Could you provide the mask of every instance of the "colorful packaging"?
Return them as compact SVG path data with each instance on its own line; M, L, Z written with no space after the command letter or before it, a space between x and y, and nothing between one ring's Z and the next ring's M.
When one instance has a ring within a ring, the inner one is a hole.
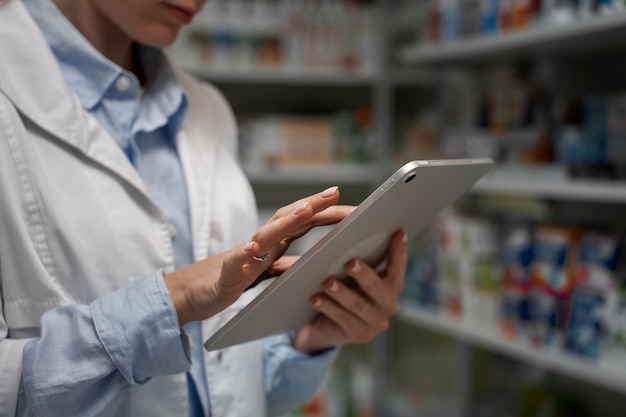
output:
M589 230L585 233L580 243L575 268L575 286L583 285L604 292L611 291L614 286L615 274L617 266L619 253L619 237L615 234L598 232Z
M500 279L500 265L497 258L497 246L495 228L493 222L485 218L469 217L465 219L463 228L469 261L468 270L469 280L462 281L466 284L462 287L463 301L467 314L467 319L482 326L486 326L491 329L497 327L499 313L498 304L498 299Z
M609 331L609 312L615 304L611 301L615 296L616 279L615 275L618 262L619 250L619 238L616 234L604 233L588 229L580 241L575 268L575 282L576 288L570 300L570 312L565 344L565 349L578 355L593 359L597 359L601 356L603 347L608 337Z
M530 266L530 274L531 288L528 299L529 303L528 308L529 318L528 323L529 335L532 346L550 349L556 349L561 347L568 314L569 297L575 285L575 276L574 269L577 257L578 244L582 234L582 229L574 227L540 226L537 230L533 254L533 260Z
M527 298L530 288L529 267L533 257L533 233L530 225L521 224L512 226L505 232L502 240L500 252L501 271L500 290L500 330L506 339L516 339L522 336L524 322L528 321L527 308Z
M428 256L421 256L417 259L412 257L407 263L405 285L401 296L403 301L427 310L432 311L439 309L440 305L440 296L439 283L437 279L437 264L433 259Z
M574 291L570 299L570 313L564 347L568 351L587 358L596 359L600 357L605 340L608 333L607 310L607 304L605 295L601 291L597 291L584 286L580 286Z

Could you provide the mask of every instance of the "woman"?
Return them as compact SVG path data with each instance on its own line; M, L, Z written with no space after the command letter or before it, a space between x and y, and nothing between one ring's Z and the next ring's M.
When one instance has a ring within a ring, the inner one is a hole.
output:
M281 414L311 396L341 344L368 341L387 327L388 317L396 311L406 260L406 235L399 231L392 242L385 272L375 271L357 259L345 266L361 287L352 291L331 278L311 303L321 315L293 334L280 335L214 352L204 352L202 342L256 294L251 284L284 271L295 260L283 256L291 242L315 226L336 223L352 210L336 204L340 196L336 186L280 209L269 222L257 229L254 196L237 162L235 122L229 108L215 88L199 82L169 63L162 52L201 8L205 1L107 0L0 0L0 271L0 415L83 416L256 416Z

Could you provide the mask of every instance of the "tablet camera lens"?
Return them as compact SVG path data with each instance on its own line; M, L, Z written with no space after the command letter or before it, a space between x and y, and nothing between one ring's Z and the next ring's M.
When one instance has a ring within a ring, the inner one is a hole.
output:
M404 182L407 183L411 182L415 177L417 175L414 173L409 174L407 177L406 176Z

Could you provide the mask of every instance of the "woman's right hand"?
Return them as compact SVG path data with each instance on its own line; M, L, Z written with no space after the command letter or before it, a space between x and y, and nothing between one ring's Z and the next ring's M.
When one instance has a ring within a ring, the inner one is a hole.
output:
M340 197L337 187L332 187L322 192L297 201L276 211L273 217L256 231L248 242L244 242L225 252L202 260L165 276L165 281L173 301L181 327L191 321L204 320L222 311L236 301L246 289L275 264L278 264L292 242L307 233L312 227L337 223L352 211L354 207L335 205ZM265 254L269 254L266 260L260 260Z

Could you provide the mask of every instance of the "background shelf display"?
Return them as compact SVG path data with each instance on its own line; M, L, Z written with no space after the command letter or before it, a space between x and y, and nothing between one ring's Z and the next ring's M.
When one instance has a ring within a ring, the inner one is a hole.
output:
M525 7L533 2L515 1L433 1L422 3L420 26L412 32L412 40L404 34L394 56L401 66L439 71L440 77L430 94L422 93L421 111L403 140L413 154L449 151L455 156L474 157L473 152L490 152L499 164L473 187L461 208L479 228L473 228L474 239L467 243L469 253L446 252L451 239L465 242L462 236L452 236L463 227L453 220L435 250L426 242L427 254L413 254L416 265L407 276L407 296L397 317L402 324L444 336L468 349L513 359L524 368L537 368L549 375L542 382L572 389L591 407L580 415L619 416L626 399L626 371L610 334L618 324L612 317L599 332L580 354L570 353L575 348L564 343L554 350L532 347L522 336L546 330L550 337L576 339L581 328L546 329L535 322L522 322L517 341L505 337L494 316L514 313L497 310L499 297L508 297L509 283L499 284L498 268L503 267L501 236L514 224L533 224L530 234L541 233L554 226L564 234L576 228L624 237L623 209L626 202L626 182L620 171L623 161L617 157L619 148L611 148L623 140L621 119L608 110L615 109L626 86L623 81L624 61L621 53L626 45L626 18L623 1L610 1L606 4L614 9L583 17L573 8L585 6L580 2L541 2L542 7L567 7L573 12L566 23L545 14L523 28L491 28L491 33L478 33L485 28L472 25L473 34L465 32L468 22L480 25L485 8ZM454 416L540 415L539 411L525 413L511 407L498 411L473 407L480 378L467 377L458 371L462 401ZM493 325L475 322L473 304L463 305L464 291L482 293L483 311ZM470 253L481 248L488 228L499 236L490 255ZM602 297L621 293L624 272L618 268ZM454 266L466 262L469 256L481 272L454 274ZM458 308L469 310L462 319L452 318L447 311ZM491 390L491 396L502 395L499 386L506 385L506 376ZM471 354L469 368L482 372ZM524 394L519 386L509 401ZM556 415L556 410L544 409L545 415ZM442 33L451 29L453 39ZM511 371L510 379L520 376ZM576 382L563 383L568 377ZM539 337L538 346L546 342Z
M626 45L626 13L616 13L542 27L425 45L423 36L407 41L406 35L394 37L394 27L415 28L423 35L427 1L376 0L357 2L369 25L359 50L361 64L309 66L289 60L287 55L274 55L277 40L287 40L286 32L276 27L259 31L233 32L232 20L208 16L209 22L199 19L182 37L190 34L196 37L192 43L180 42L170 52L171 57L193 74L217 85L234 108L240 129L243 167L253 186L262 214L271 214L273 209L331 185L339 185L344 204L357 204L406 160L467 156L439 154L424 145L422 133L429 128L433 133L429 140L443 142L440 128L467 128L444 120L437 126L421 113L459 114L458 109L438 105L445 75L449 69L464 71L474 75L486 65L524 61L526 71L538 61L556 61L551 93L564 89L574 93L626 91L625 62L620 53ZM471 190L468 200L507 199L506 209L521 205L516 198L541 202L543 210L559 219L564 210L576 211L577 221L584 222L624 216L619 213L626 204L626 179L614 180L571 178L566 163L548 162L513 165L507 160L498 160L498 165ZM621 396L626 394L626 372L602 362L592 363L568 354L546 352L506 340L497 331L470 326L441 315L428 314L406 302L397 315L404 329L419 336L425 328L471 349L476 347L518 360L525 364L574 378L582 386L589 384ZM321 164L308 166L264 154L270 134L261 137L250 134L249 123L264 119L284 120L295 117L325 118L334 122L338 114L366 112L372 120L357 141L367 140L369 153L352 158L330 157ZM393 385L389 362L394 360L389 341L385 335L355 354L346 349L348 363L355 356L359 358L357 375L366 367L371 385L358 396L365 397L369 415L413 417L420 407L409 400L403 404L404 414L393 414L389 391ZM317 24L330 17L324 10L335 7L332 1L263 0L259 1L211 0L208 11L257 3L272 7L284 4L307 6ZM466 368L450 365L451 378L462 385L459 403L447 408L453 411L436 416L514 415L474 413L466 403L472 395L472 382L462 375ZM259 55L228 51L207 51L206 47L250 48L250 35L259 38L254 47L270 48ZM470 108L475 104L454 84L449 98ZM406 352L407 361L414 355L430 355L441 350L438 345L427 352ZM500 71L485 76L480 82L499 81ZM411 118L415 128L405 135L403 122ZM342 9L331 20L341 23L346 11ZM519 94L519 86L509 86L512 98ZM315 416L352 417L357 414L331 414ZM596 52L606 54L607 59L595 61ZM224 38L224 26L232 33ZM438 359L446 363L447 353ZM341 5L358 4L345 0Z
M336 71L312 71L308 72L304 70L280 70L269 68L230 70L231 71L215 69L201 62L193 62L187 63L181 62L182 66L190 72L200 78L219 83L256 84L273 84L297 86L370 86L374 81L376 74L358 73L348 73Z
M567 176L563 167L536 168L526 167L517 167L513 168L501 167L496 167L493 171L479 181L472 190L473 193L486 193L555 199L604 203L613 203L626 204L626 181L617 181L586 179L573 179Z
M481 346L504 355L508 355L533 365L549 370L553 370L622 394L626 394L626 369L609 363L586 361L582 358L561 351L557 352L544 351L525 346L519 342L511 341L504 339L499 330L486 328L477 323L473 325L453 320L441 314L426 312L422 309L404 304L398 314L400 318L415 324L463 341Z
M539 27L534 27L524 30L465 39L439 45L429 44L408 47L400 52L400 60L405 63L416 64L438 64L443 63L500 60L509 58L547 56L556 56L586 50L613 48L626 44L626 12L617 12L612 15L579 19L566 23L555 23Z
M373 184L384 179L380 177L380 168L371 164L365 164L347 163L345 164L334 164L326 166L308 167L267 167L253 168L248 166L244 169L248 177L253 184L348 184Z

